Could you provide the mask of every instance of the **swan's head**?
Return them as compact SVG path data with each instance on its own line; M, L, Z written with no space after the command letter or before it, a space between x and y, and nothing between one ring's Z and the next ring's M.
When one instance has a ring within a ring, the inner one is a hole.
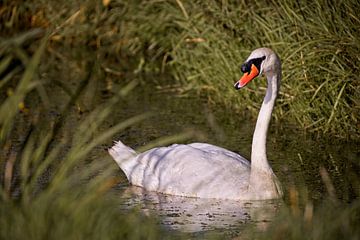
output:
M271 76L274 74L279 74L281 71L281 64L279 58L274 51L268 48L258 48L252 52L246 61L241 67L241 70L244 74L238 82L236 82L234 86L237 90L240 89L246 85L252 80L258 76L264 75L267 76Z

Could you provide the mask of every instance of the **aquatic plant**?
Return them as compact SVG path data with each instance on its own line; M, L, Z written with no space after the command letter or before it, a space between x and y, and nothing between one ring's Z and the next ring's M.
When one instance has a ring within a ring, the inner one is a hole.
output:
M347 1L332 3L323 0L302 2L284 1L280 3L273 1L257 1L256 3L243 1L170 1L99 1L89 0L69 3L41 1L34 5L9 2L3 6L3 21L7 24L1 28L5 33L15 26L23 27L24 18L31 19L31 27L42 27L54 30L51 38L54 44L87 45L95 49L106 65L108 71L112 71L115 63L127 69L137 65L132 71L143 72L167 72L176 80L174 83L182 93L205 95L210 102L241 112L247 108L255 118L259 105L264 84L257 80L250 89L238 94L230 87L239 77L241 63L251 50L263 46L272 48L280 55L283 62L283 82L275 118L295 124L301 129L342 138L359 139L359 71L358 60L360 31L356 27L360 22L356 12L359 7L359 1ZM155 80L156 84L163 86L169 84Z
M360 231L357 227L360 221L360 202L358 199L350 203L345 203L334 201L335 199L330 197L326 199L316 207L315 207L311 201L295 202L300 200L298 198L289 205L291 206L284 206L279 213L279 215L267 226L266 231L260 233L256 232L257 239L304 239L304 237L307 239L358 239L360 236ZM250 231L247 235L254 234ZM299 204L305 204L301 208Z
M87 1L74 1L70 3L39 1L35 4L23 4L8 2L3 9L3 19L6 24L0 29L9 31L14 26L24 27L22 16L32 19L28 27L42 27L54 30L51 39L53 43L80 46L86 45L94 48L103 59L102 66L109 71L117 64L130 71L146 73L165 72L175 79L172 83L173 87L183 94L195 93L207 97L209 102L241 112L245 111L255 117L259 107L264 87L262 81L255 81L249 89L239 94L234 91L231 86L239 77L241 63L251 50L263 46L273 48L283 60L283 82L275 118L295 124L301 129L346 139L359 139L359 78L358 53L360 49L360 32L357 27L360 23L357 12L360 4L356 1L344 1L336 3L321 0L306 2L283 1L279 3L274 1L259 1L255 3L232 1L140 1L99 1L89 0ZM170 82L153 81L160 86L166 87Z
M272 48L279 54L283 63L283 75L282 87L275 118L298 123L299 128L333 135L338 137L355 138L359 137L359 83L359 67L354 63L358 61L360 31L352 26L360 24L355 11L360 5L352 0L334 4L325 1L303 2L284 1L280 3L260 1L253 3L224 1L220 3L215 1L203 2L183 2L183 18L180 27L183 37L169 53L173 59L170 63L176 74L177 79L190 88L209 97L215 103L221 102L228 107L242 111L248 109L255 115L259 106L260 95L263 94L264 83L260 81L253 83L253 89L239 94L230 89L228 85L239 77L239 67L248 52L258 47L265 46Z
M0 239L119 239L158 239L161 230L155 225L155 221L141 214L136 210L120 211L119 193L111 193L111 188L121 182L121 177L114 172L119 172L105 150L94 162L91 157L95 149L116 133L129 126L144 119L146 114L135 116L121 122L103 131L98 131L116 103L125 97L134 86L133 82L122 88L107 101L87 113L75 111L77 103L83 96L83 92L97 69L92 68L93 64L85 64L84 75L75 89L63 98L64 104L54 107L54 88L49 87L48 82L40 75L39 66L45 64L43 55L48 43L48 35L42 36L42 41L38 40L40 31L36 30L21 34L2 42L0 68L0 88L2 99L0 107L0 145L1 149L0 162ZM34 53L28 52L19 39L23 39L39 46ZM79 120L70 119L77 115Z
M165 91L175 91L183 95L196 93L211 103L241 112L251 113L255 117L263 89L263 83L256 81L240 94L233 91L232 86L239 76L239 66L252 49L266 45L277 51L283 60L284 72L283 82L275 118L298 125L302 129L340 138L359 139L359 65L359 36L358 1L344 1L331 4L323 0L309 2L287 1L260 1L256 2L218 1L148 1L95 0L79 1L5 1L0 4L0 148L0 238L8 239L71 238L141 238L158 239L167 237L153 221L135 211L125 212L117 211L119 200L110 191L120 180L118 170L105 151L93 161L92 151L104 148L103 143L118 131L142 119L144 116L133 117L107 131L102 127L113 104L126 98L126 93L139 81L141 85L154 84ZM351 203L328 203L318 210L306 201L304 211L290 205L264 234L264 239L273 238L298 239L310 235L315 239L323 237L336 239L340 236L358 239L359 206L358 195L348 199ZM93 99L97 97L94 93L104 91L116 95L101 106L91 105ZM68 54L81 60L67 66ZM68 73L65 83L58 80L59 73ZM146 77L165 73L169 79ZM94 54L85 57L81 53L84 49ZM127 87L119 89L113 87L114 82ZM45 31L33 28L45 29L50 34L41 41ZM57 86L56 94L45 89ZM60 94L67 96L66 100L55 98ZM358 176L354 175L354 186L358 186ZM46 61L40 60L46 55Z

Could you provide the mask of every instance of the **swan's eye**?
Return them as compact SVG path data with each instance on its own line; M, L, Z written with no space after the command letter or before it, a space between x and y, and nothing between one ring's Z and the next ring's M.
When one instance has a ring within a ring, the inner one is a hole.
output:
M261 67L261 64L266 57L264 55L263 57L250 59L250 60L245 63L241 66L241 71L244 73L250 73L251 69L251 66L254 65L256 66L259 71L260 71Z

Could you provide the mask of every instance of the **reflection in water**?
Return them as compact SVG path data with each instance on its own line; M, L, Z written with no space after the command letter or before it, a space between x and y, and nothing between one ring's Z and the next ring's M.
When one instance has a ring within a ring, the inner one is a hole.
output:
M157 113L141 123L130 127L120 134L116 135L113 139L120 139L133 148L138 148L162 136L169 136L180 133L189 129L194 129L201 134L184 143L199 142L204 142L220 146L240 154L250 160L251 144L255 121L214 106L209 105L201 99L188 97L177 97L173 94L157 93L152 89L144 88L137 88L112 114L109 125L113 125L135 115L148 111ZM267 143L267 148L269 160L285 191L285 205L290 205L290 192L295 192L298 199L308 199L314 203L315 208L327 194L319 172L321 166L325 167L334 185L337 195L349 202L358 196L358 181L352 179L357 179L359 166L358 161L360 155L358 143L337 143L328 138L321 139L299 132L292 126L280 121L274 121L270 130ZM196 232L184 235L204 235L209 231L233 237L237 236L251 225L255 225L259 230L263 230L275 217L282 202L276 201L264 201L246 202L178 197L149 192L142 192L141 188L129 187L123 197L126 204L124 208L128 209L137 206L141 207L142 211L157 216L161 224L167 228L188 232ZM107 147L112 146L112 142L108 142ZM102 159L102 155L93 159Z
M191 198L177 196L167 195L159 193L146 191L139 187L132 186L127 188L122 197L125 201L124 207L128 208L139 206L145 214L151 214L158 216L161 225L167 228L184 232L196 232L220 229L239 229L241 226L250 222L255 224L259 230L264 230L268 222L272 220L281 204L280 200L254 201L240 201L213 199Z

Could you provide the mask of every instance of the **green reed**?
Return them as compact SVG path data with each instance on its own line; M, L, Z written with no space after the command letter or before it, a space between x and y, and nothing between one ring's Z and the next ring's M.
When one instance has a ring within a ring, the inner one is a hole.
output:
M300 129L346 139L359 139L359 78L358 53L360 49L360 32L357 27L360 23L357 11L360 4L356 1L343 1L336 3L321 0L309 2L291 1L260 1L253 3L242 1L185 1L181 0L167 1L100 1L88 0L69 3L40 1L24 9L9 1L3 19L6 23L2 30L10 31L10 26L17 26L15 19L22 23L21 16L32 16L31 27L43 27L54 30L51 38L54 44L80 46L90 46L96 50L109 71L117 64L130 71L146 73L165 72L175 80L171 82L184 94L197 94L207 97L210 102L241 113L247 112L255 118L264 92L265 84L263 80L254 81L247 89L240 92L233 91L232 85L240 76L240 66L252 49L264 46L272 48L281 56L283 64L283 81L274 117L296 125ZM154 80L155 84L162 86L169 84Z
M209 102L242 113L246 112L256 117L265 88L265 80L257 79L241 92L237 92L231 87L240 75L240 66L252 49L264 46L273 48L281 57L283 64L283 81L274 115L275 119L296 124L301 129L340 138L359 139L359 49L360 45L358 9L360 4L355 1L344 1L331 4L325 1L260 1L256 2L234 1L129 1L40 1L35 2L5 1L0 7L1 56L0 61L0 114L1 173L0 236L5 239L74 238L102 238L157 239L165 237L152 220L134 211L119 213L116 209L120 201L108 191L120 181L116 174L119 170L105 152L101 160L91 161L92 152L117 132L143 119L146 115L136 116L105 130L102 125L117 102L126 99L126 93L140 80L140 84L153 84L163 87L169 84L181 94L195 94L207 98ZM306 202L302 213L295 204L286 208L265 233L265 238L298 239L309 235L312 239L347 237L356 239L359 234L353 225L358 222L359 203L355 201L350 204L332 203L312 212L311 203ZM58 80L52 70L58 67L48 63L56 60L64 64L68 59L68 54L79 58L83 49L94 51L90 59L69 67L69 79L77 75L75 90L71 84ZM59 110L59 116L43 119L42 114L59 103L46 90L50 84L58 86L68 97ZM90 106L97 86L115 91L115 96L102 106ZM167 83L157 79L142 81L142 76L163 73L171 76ZM77 115L85 114L68 132L64 130L75 111ZM115 81L126 87L118 90L111 89ZM39 28L46 30L48 36L34 43L33 39L45 35ZM50 72L48 82L43 80L45 69ZM86 73L78 77L77 71Z
M205 94L216 103L220 102L232 109L243 111L249 110L256 117L266 85L264 80L258 80L248 86L249 88L239 93L232 89L231 84L240 77L239 66L253 49L264 46L274 49L279 55L282 60L283 68L283 77L279 100L274 114L276 119L283 119L289 122L296 123L302 129L321 133L325 133L342 138L359 138L359 67L356 63L359 59L360 41L360 31L354 26L358 26L360 22L356 12L360 5L355 1L346 1L332 5L326 1L304 2L284 1L280 3L269 1L262 1L254 3L224 1L220 3L215 1L204 3L197 1L191 3L182 1L187 14L183 17L181 31L184 36L177 44L170 54L174 59L171 63L178 79L184 81L184 86L192 90Z
M112 188L122 181L118 173L118 169L105 151L95 162L91 158L95 148L112 138L114 134L146 118L148 113L129 118L104 130L100 129L105 120L109 118L111 111L119 101L123 100L135 85L131 83L115 92L113 97L87 113L78 121L73 121L71 127L65 126L77 112L76 103L80 101L92 75L96 74L90 64L83 70L87 72L76 87L59 107L59 113L54 119L47 115L53 110L51 105L54 100L51 88L41 75L40 67L55 67L50 63L45 61L44 53L48 43L48 35L44 35L41 40L37 40L34 34L30 32L19 36L28 38L34 46L39 45L33 54L22 45L16 43L16 37L7 39L6 45L1 46L1 82L2 101L0 108L1 153L0 158L0 216L0 239L117 239L121 238L132 239L158 239L160 233L166 237L156 225L155 221L145 216L135 209L126 211L118 209L121 204L119 196L111 192ZM24 57L19 61L19 51Z

